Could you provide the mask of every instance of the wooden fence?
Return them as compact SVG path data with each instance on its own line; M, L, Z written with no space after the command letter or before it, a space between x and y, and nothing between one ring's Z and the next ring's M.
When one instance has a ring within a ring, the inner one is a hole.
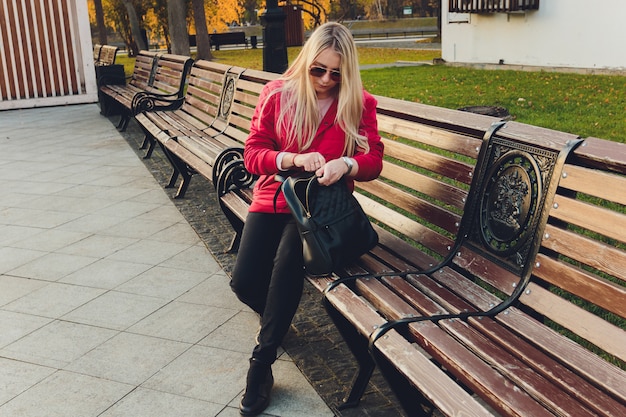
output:
M4 109L91 102L97 101L97 92L92 54L92 47L87 8L87 0L0 0L0 110Z

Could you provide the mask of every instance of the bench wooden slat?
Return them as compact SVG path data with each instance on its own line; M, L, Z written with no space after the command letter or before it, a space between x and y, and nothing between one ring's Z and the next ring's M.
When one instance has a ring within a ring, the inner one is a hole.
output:
M614 410L619 408L614 400L607 402L606 398L601 396L595 387L591 386L573 374L566 368L562 368L549 357L536 352L523 340L511 333L502 332L502 328L491 319L485 318L478 319L472 318L470 322L493 340L519 359L509 358L501 362L499 366L500 372L507 374L509 378L518 379L518 373L530 366L540 373L547 372L543 375L559 383L562 389L568 390L589 408L607 406ZM412 304L420 306L423 311L429 315L440 314L440 308L423 294L439 292L442 299L449 299L437 285L433 285L427 277L419 276L419 285L411 286L405 280L388 278L384 280ZM489 351L492 342L487 342L483 347L483 358L488 361L499 359L497 353ZM473 310L472 306L461 303L455 306L454 310ZM556 395L535 390L534 396L539 397ZM445 321L444 326L451 328L460 322L455 320L449 323ZM462 338L464 332L453 331L456 338ZM580 411L576 412L569 411L568 415L582 415ZM567 405L569 399L565 398L561 401ZM462 293L462 289L455 289L458 294ZM432 304L433 308L423 307ZM525 381L518 381L524 386ZM532 380L532 374L527 376ZM416 287L422 291L417 292ZM554 371L555 367L560 370ZM480 337L476 335L472 337Z
M468 164L423 150L393 141L388 140L384 140L385 148L385 155L391 157L405 161L420 161L420 167L431 172L442 175L467 184L471 184L472 173L473 169Z
M529 295L524 294L523 301L535 309L539 312L544 312L549 315L550 319L560 324L566 328L575 329L577 334L593 343L604 350L616 356L622 360L626 360L626 331L608 323L597 316L578 307L547 291L536 285L529 285ZM606 338L606 334L612 334L611 338Z
M509 315L497 315L497 320L521 335L528 341L540 345L542 350L557 358L569 368L583 376L597 386L609 392L622 403L626 403L626 375L622 370L595 355L590 355L588 350L571 340L516 309L509 309ZM531 291L537 294L540 290L535 291L531 284Z
M539 254L536 261L542 266L536 269L535 274L540 278L592 303L622 317L626 316L626 303L620 301L626 300L626 287L586 272L562 261L557 261L546 256Z
M624 178L604 172L573 165L566 165L564 168L564 174L560 181L560 186L579 192L595 196L608 201L612 201L621 204L626 205L626 191L624 188Z
M623 146L618 142L613 142L593 137L585 138L584 144L575 150L574 155L584 164L588 166L621 174L626 174L626 156L623 150Z
M583 202L566 198L562 196L555 196L555 203L559 207L551 211L551 215L556 218L588 229L592 231L617 240L626 243L626 219L620 214Z
M441 409L459 410L461 406L468 415L492 415L484 407L476 402L473 398L463 391L437 368L433 364L427 366L423 360L416 363L432 371L432 379L436 382L424 384L424 381L416 381L417 384L422 386L426 396L436 402ZM348 314L348 319L356 325L361 333L368 334L375 329L368 327L361 327L361 323L374 323L383 324L384 320L367 304L357 297L343 285L339 286L332 290L328 298L335 308ZM413 349L400 339L394 337L394 332L390 332L389 338L378 340L377 345L388 346L384 352L395 351L396 349L409 350ZM446 396L431 395L431 390L435 393L448 391ZM395 340L400 347L395 347L391 345ZM405 369L412 367L407 363ZM349 309L344 308L349 305Z
M360 195L356 195L357 199L362 206L364 210L368 215L373 214L380 222L383 218L386 225L396 230L402 230L406 236L436 252L443 256L449 252L452 240L437 233L416 221L413 221L404 217L397 216L395 211L392 208L386 207L380 204Z
M419 142L425 145L430 145L442 149L468 156L475 159L478 155L481 144L480 140L456 133L430 127L381 114L378 118L379 129L388 134L411 139L416 141L419 137Z
M383 170L381 174L384 178L392 179L395 182L409 188L418 188L419 192L427 195L435 199L460 210L464 207L467 197L467 191L461 189L440 181L439 179L416 172L405 167L401 167L394 164L383 162ZM361 184L356 184L359 189L366 189L365 185Z
M407 193L381 181L373 181L359 185L359 189L367 192L382 199L393 201L395 205L421 218L429 218L433 219L434 224L451 233L457 233L460 220L460 216L443 208L429 202L416 196L411 195ZM380 218L376 214L369 212L374 218Z
M622 282L626 282L626 257L624 253L605 243L586 238L582 235L550 225L547 225L545 233L545 237L542 242L542 246L552 251L560 253L569 258L582 263L612 276L618 279Z
M234 193L229 193L222 198L223 203L234 213L241 219L239 220L245 221L248 211L249 203L242 199L237 197Z
M551 355L533 348L530 342L520 337L513 332L502 332L502 326L497 322L490 319L470 319L471 324L503 348L507 350L524 362L527 366L531 367L537 372L543 375L563 390L567 392L588 408L600 414L609 412L613 415L619 415L620 406L617 400L606 397L598 387L590 383L562 364L555 361ZM510 309L509 314L520 314L514 309Z
M574 404L569 397L561 394L549 383L544 379L535 377L534 371L530 372L526 365L521 360L526 356L522 355L517 358L510 356L501 356L492 343L457 320L442 321L442 326L447 329L455 338L461 340L475 352L480 352L481 357L499 370L502 374L524 386L542 403L550 403L553 409L565 409L565 415L590 415L586 408L594 405L585 404L584 408L579 404ZM417 292L415 287L408 284L405 280L391 277L383 279L396 292L417 307L427 315L442 314L441 307L426 297L424 292ZM360 281L360 288L362 293L381 310L393 317L399 317L406 313L396 307L394 312L392 307L384 306L375 300L370 300L374 293L371 289L380 284L370 281ZM571 377L563 383L561 388L576 389L571 384L583 384L583 388L577 392L587 398L593 395L595 388L585 384L582 380L577 382ZM485 323L493 323L489 318L479 320L473 319L473 323L477 323L479 327ZM518 340L507 340L504 346L513 345L518 346L524 341ZM379 287L376 297L387 300L391 299L391 295L383 295ZM555 366L546 358L541 360L547 369ZM420 283L425 284L430 281L426 276L420 276ZM473 308L462 303L456 308L465 310ZM432 290L439 291L438 286L426 285ZM497 337L501 337L502 333L496 333ZM535 357L536 362L541 358ZM611 404L615 408L615 401ZM561 399L555 403L556 398ZM525 374L524 378L519 377ZM567 370L562 370L563 374Z
M406 340L395 331L390 331L388 335L376 343L377 348L388 357L400 357L396 362L399 371L405 375L437 408L447 415L458 415L458 410L463 410L463 416L492 416L493 414L457 384L451 381L449 377L445 374L424 355L411 346L407 346ZM414 375L429 375L428 379L422 378L416 379Z

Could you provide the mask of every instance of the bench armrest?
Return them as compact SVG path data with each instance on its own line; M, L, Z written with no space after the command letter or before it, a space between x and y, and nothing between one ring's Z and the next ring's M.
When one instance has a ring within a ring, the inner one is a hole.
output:
M184 101L184 97L178 97L178 94L166 94L162 95L158 94L144 92L140 92L133 97L132 104L132 114L136 115L145 111L168 110L175 110L180 108Z

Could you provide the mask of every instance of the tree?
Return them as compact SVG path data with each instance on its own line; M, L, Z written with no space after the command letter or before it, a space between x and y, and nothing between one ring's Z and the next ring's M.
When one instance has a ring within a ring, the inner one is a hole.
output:
M193 12L196 34L197 59L203 59L212 60L211 47L206 20L206 17L204 7L204 0L192 0Z
M135 8L132 0L124 0L124 4L126 8L128 14L128 18L133 39L135 43L138 50L147 50L148 48L144 40L144 36L143 36ZM137 50L133 52L138 52Z
M96 19L98 31L98 37L100 45L106 45L108 42L107 35L107 31L105 23L102 2L102 0L94 0L95 12Z
M167 5L169 28L173 54L190 56L190 52L189 39L186 20L187 14L186 0L167 0Z

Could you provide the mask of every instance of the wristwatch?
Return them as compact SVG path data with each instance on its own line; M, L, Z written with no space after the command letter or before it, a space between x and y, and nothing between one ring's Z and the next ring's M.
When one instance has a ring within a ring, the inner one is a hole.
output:
M349 175L353 169L354 165L354 163L352 159L346 156L343 156L342 158L343 162L347 165L348 169L348 170L345 174L345 175Z

